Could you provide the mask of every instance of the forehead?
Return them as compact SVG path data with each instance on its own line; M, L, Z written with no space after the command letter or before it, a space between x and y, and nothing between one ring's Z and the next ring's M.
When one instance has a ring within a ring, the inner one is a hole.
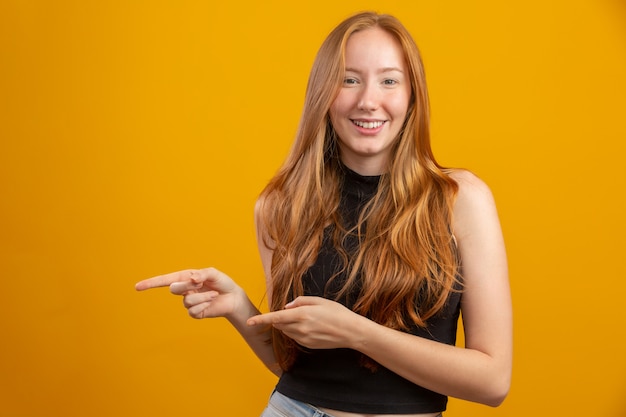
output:
M345 58L347 68L377 67L384 68L397 68L404 71L406 67L403 50L399 41L392 35L388 32L378 27L374 27L358 31L350 35L346 43Z

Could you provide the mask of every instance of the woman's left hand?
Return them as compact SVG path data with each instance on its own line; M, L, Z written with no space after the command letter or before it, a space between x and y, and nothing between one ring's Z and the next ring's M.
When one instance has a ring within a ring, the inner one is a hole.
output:
M353 312L337 302L319 297L301 296L286 305L285 309L255 316L248 319L247 324L251 326L264 325L271 325L304 347L315 349L325 349L351 347L350 339L361 316Z

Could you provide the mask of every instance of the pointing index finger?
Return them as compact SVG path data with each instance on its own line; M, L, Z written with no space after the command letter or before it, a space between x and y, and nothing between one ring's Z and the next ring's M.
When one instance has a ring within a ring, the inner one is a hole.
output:
M284 324L289 322L293 319L289 317L292 315L285 310L280 310L257 315L249 318L247 321L248 326L263 325L261 324L270 325L275 325Z
M135 288L137 291L141 291L154 288L162 287L166 287L175 282L188 281L192 280L193 276L193 270L183 270L185 271L180 271L163 275L156 276L136 283Z

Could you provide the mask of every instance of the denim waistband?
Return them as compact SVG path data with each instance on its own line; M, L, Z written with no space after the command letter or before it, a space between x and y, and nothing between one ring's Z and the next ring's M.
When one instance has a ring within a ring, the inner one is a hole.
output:
M261 417L334 417L318 409L313 406L290 398L283 395L276 391L274 391L271 396L268 405L261 415Z

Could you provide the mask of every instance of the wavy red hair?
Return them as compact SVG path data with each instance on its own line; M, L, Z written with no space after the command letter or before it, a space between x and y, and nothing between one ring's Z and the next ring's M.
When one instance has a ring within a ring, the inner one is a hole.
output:
M263 191L259 200L258 219L264 242L273 252L271 267L270 308L276 310L303 293L302 277L316 259L326 226L335 226L334 242L344 262L344 270L349 277L339 298L355 288L357 277L361 289L354 311L393 329L406 330L412 325L425 326L427 320L441 309L458 282L459 264L451 229L452 209L458 186L435 160L430 146L429 106L423 66L418 49L410 34L397 19L389 15L363 12L344 20L329 35L323 43L314 61L307 87L303 112L294 143L285 162ZM341 246L342 237L351 232L343 229L338 215L341 166L336 138L329 120L329 110L341 87L345 71L345 43L353 33L373 27L381 28L395 37L402 46L412 88L412 100L403 128L394 144L387 172L381 178L378 192L362 212L357 227L361 244L357 254L350 257ZM295 342L274 330L272 341L278 361L283 369L289 369L299 351Z

